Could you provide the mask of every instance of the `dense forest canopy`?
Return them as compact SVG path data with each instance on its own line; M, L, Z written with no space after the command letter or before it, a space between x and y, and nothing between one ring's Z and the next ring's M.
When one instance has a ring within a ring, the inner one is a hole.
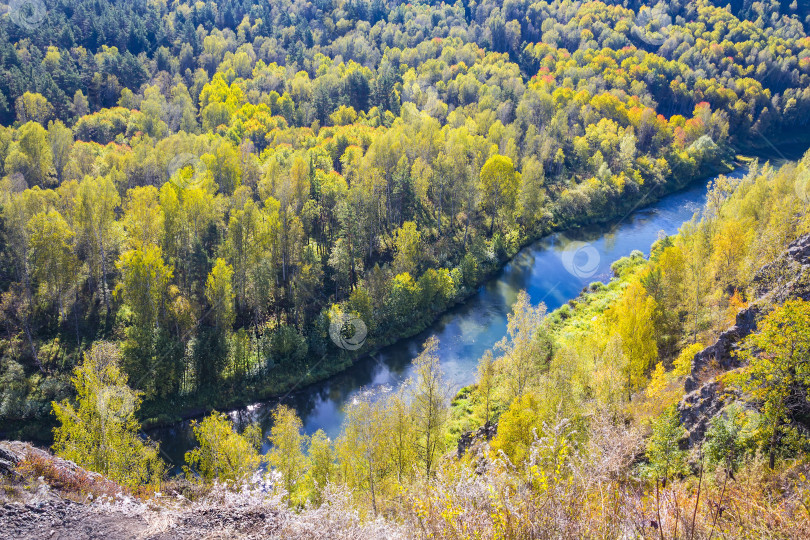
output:
M159 505L159 492L204 499L212 489L287 507L289 522L346 507L357 524L370 519L381 536L456 538L752 537L794 538L810 536L810 213L810 154L777 167L743 156L806 142L810 108L810 9L806 2L736 0L439 2L347 1L24 0L10 3L0 21L0 434L52 442L56 453ZM590 283L580 296L551 313L520 292L501 341L479 360L476 382L449 397L435 337L425 342L408 383L393 391L365 392L347 404L340 437L304 433L301 418L283 404L275 408L268 440L256 424L241 430L221 411L191 423L197 446L186 454L184 473L167 481L167 462L140 428L289 391L344 370L360 357L419 331L472 293L528 243L550 232L614 220L655 199L743 164L747 170L711 181L705 208L677 233L613 263L611 281ZM86 499L103 481L91 475L72 485L41 456L28 455L1 486L6 494L55 478Z
M69 394L69 374L95 340L118 342L123 370L131 386L144 393L150 417L195 404L216 405L272 394L341 370L358 356L424 328L436 315L465 296L528 241L553 230L606 219L725 167L733 147L770 145L806 127L810 113L810 41L806 6L768 2L717 3L708 1L660 3L571 1L486 3L306 2L35 2L23 13L12 10L0 26L0 170L2 177L2 248L0 256L3 397L0 414L6 425L49 416L52 400ZM347 314L363 320L369 333L362 349L349 353L329 341L329 324Z

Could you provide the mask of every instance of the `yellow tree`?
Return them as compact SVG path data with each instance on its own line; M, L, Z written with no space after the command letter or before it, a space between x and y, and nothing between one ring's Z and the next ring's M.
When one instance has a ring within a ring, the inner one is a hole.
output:
M744 258L748 245L751 229L750 225L733 218L727 218L721 222L713 238L713 248L711 260L715 269L716 280L726 287L740 286L738 276L740 261Z
M411 221L405 221L401 228L396 231L395 240L396 252L394 260L394 269L397 274L404 273L409 273L415 276L421 257L421 234L418 230L415 223Z
M413 419L416 439L417 456L426 477L429 477L437 456L444 448L444 427L446 423L448 414L448 388L444 381L439 359L437 354L438 340L432 336L425 344L422 353L414 360L415 376L412 386Z
M83 363L75 369L72 381L77 393L75 405L66 399L59 403L53 402L53 410L59 424L54 430L54 450L59 456L72 461L88 469L105 475L122 485L133 489L146 485L157 488L165 472L165 465L158 455L158 446L150 441L142 440L136 414L141 402L140 394L130 389L126 384L126 377L119 368L119 356L117 348L113 344L97 341L85 355Z
M414 444L415 430L414 412L404 393L404 388L399 391L388 396L385 403L384 417L386 421L386 431L389 435L388 445L386 445L389 456L389 460L397 476L396 480L401 485L412 476L412 469L416 449Z
M527 291L520 291L508 319L507 336L496 344L496 348L505 352L499 360L499 370L505 382L506 397L510 401L521 396L547 365L551 352L551 344L545 334L543 326L546 309L544 304L539 304L536 308L531 305Z
M61 317L63 311L63 298L76 278L76 274L79 266L78 260L73 251L72 240L74 235L68 224L57 210L53 209L34 215L28 223L30 243L30 253L33 277L37 280L48 301L56 303Z
M167 289L173 274L172 268L165 264L159 246L148 245L143 249L133 249L122 254L117 264L123 278L116 289L116 294L120 296L132 314L132 320L126 331L127 338L123 347L126 369L135 385L145 389L150 396L156 393L166 393L175 390L179 375L179 366L172 364L159 345L159 341L164 304L168 296Z
M44 126L53 114L54 109L45 96L38 93L26 92L16 99L15 104L17 119L21 124L29 122L36 122Z
M214 412L201 422L193 421L191 425L198 446L185 454L186 465L185 470L187 477L195 473L204 481L209 482L216 480L234 483L238 486L249 479L257 470L261 462L261 457L258 451L261 440L261 430L257 424L250 425L243 434L237 433L231 421L226 414Z
M491 217L490 236L494 230L494 225L499 213L511 214L515 207L520 186L520 174L515 171L512 161L509 157L496 154L489 158L484 164L481 170L480 177L481 204L483 208Z
M628 287L617 304L610 308L609 318L613 321L616 332L621 339L622 349L627 360L625 371L626 391L630 401L632 397L632 393L643 385L645 380L645 374L654 366L658 355L654 324L655 306L655 301L647 295L642 284L634 280Z
M300 481L304 475L307 467L305 454L303 450L308 438L301 432L302 422L293 409L284 405L279 405L273 412L273 424L269 438L272 447L268 455L268 462L281 476L283 486L289 500L296 500L297 489Z
M235 314L234 309L234 300L235 296L232 281L234 272L232 267L222 258L218 258L207 278L205 289L205 295L211 307L213 319L213 322L218 328L230 330L234 323Z
M391 462L387 459L388 451L388 432L380 427L387 425L384 407L371 396L360 396L347 407L343 428L344 430L337 442L337 452L340 477L348 487L368 493L373 513L376 515L378 511L378 500L382 494L391 470Z
M164 212L160 205L158 189L153 186L144 186L131 189L127 192L127 196L124 206L123 226L126 232L126 240L130 248L143 248L148 245L161 246L164 236Z
M507 411L503 413L499 420L497 436L492 440L492 449L496 452L503 451L515 465L522 463L527 456L529 448L534 439L536 430L540 422L540 405L536 396L530 392L522 395L512 403Z
M323 431L319 429L311 437L307 455L309 464L307 475L307 481L310 495L315 504L321 504L323 491L327 484L334 480L335 470L333 444Z
M45 186L51 184L51 175L53 171L53 155L47 132L41 125L35 122L28 122L18 129L18 142L16 146L9 154L5 162L6 174L21 173L30 185Z

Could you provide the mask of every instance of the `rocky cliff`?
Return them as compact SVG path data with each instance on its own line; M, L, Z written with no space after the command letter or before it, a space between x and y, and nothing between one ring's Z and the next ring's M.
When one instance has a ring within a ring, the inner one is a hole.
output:
M737 398L722 386L717 376L741 366L735 354L741 341L749 334L756 331L758 319L773 305L795 298L810 300L810 233L794 240L778 258L759 269L752 280L752 300L749 306L738 313L734 325L719 335L715 343L698 352L693 359L691 371L684 384L686 394L678 406L682 422L687 431L690 446L697 444L702 440L712 418L721 412L725 405Z

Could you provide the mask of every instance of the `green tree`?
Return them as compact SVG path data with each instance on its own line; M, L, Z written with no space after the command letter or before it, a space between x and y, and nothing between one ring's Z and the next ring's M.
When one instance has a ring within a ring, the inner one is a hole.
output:
M81 118L89 112L89 103L86 97L81 90L76 90L72 102L70 106L71 111L76 118Z
M203 318L195 340L194 358L197 381L198 386L209 386L215 384L221 377L227 362L230 337L235 319L233 282L233 269L222 258L218 258L207 277L205 284L205 297L208 302L209 308Z
M226 247L228 258L234 269L237 305L241 311L249 307L259 308L262 295L258 283L262 266L262 256L267 254L268 245L270 240L263 214L252 201L248 199L242 207L231 210L227 233Z
M747 428L746 415L739 403L734 403L720 414L712 418L709 429L706 433L704 448L706 456L710 465L721 467L729 478L733 478L743 461L747 448L746 448L750 435Z
M493 354L491 350L487 350L479 362L477 370L478 374L477 390L484 400L485 412L485 424L488 425L490 421L491 403L492 392L495 385L495 380L496 366Z
M167 289L173 274L172 268L166 265L159 247L148 244L144 249L133 249L122 254L117 264L123 278L116 290L132 314L132 323L126 330L127 338L123 347L126 369L131 378L140 387L144 388L150 396L156 393L164 394L176 389L179 377L179 366L172 365L170 358L160 346L161 321L166 319L162 314L165 309L165 303L168 296Z
M115 211L120 203L120 196L111 178L107 176L101 177L87 176L79 185L73 203L73 214L78 241L88 253L88 261L95 283L96 289L100 289L108 317L111 309L108 281L108 266L118 245L119 229L115 217Z
M64 178L64 172L69 161L71 151L74 143L73 132L60 121L49 122L48 129L48 140L50 144L53 168L56 176L56 183L61 184Z
M730 377L731 382L748 395L751 400L759 406L766 420L766 437L770 468L774 467L778 443L782 437L790 433L794 413L807 408L806 390L810 385L810 303L800 299L787 301L768 314L762 322L759 332L748 336L743 342L743 347L739 354L748 365Z
M140 394L130 389L126 384L126 378L119 368L119 355L115 345L97 341L85 355L83 363L76 368L72 380L77 395L75 405L67 400L52 404L59 426L54 429L54 451L60 456L88 469L102 474L124 486L134 489L144 486L158 487L166 471L165 465L159 456L157 444L141 439L136 413L141 403Z
M687 459L687 451L680 448L680 441L686 436L686 430L682 427L679 414L676 406L672 405L663 412L652 424L652 433L647 442L645 455L648 461L646 469L648 474L657 480L662 482L673 478L674 476L688 472Z

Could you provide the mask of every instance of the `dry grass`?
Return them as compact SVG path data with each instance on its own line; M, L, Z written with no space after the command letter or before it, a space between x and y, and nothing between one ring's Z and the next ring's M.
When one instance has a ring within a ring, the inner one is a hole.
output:
M411 490L410 506L400 514L420 538L460 539L587 538L645 538L661 540L688 539L787 539L810 538L810 483L807 479L807 464L795 465L782 471L769 471L760 459L753 461L733 479L726 479L724 472L704 473L701 483L693 476L657 487L636 474L636 462L643 443L638 432L602 418L594 418L587 444L571 447L567 457L560 458L561 441L553 436L538 439L533 445L529 462L517 468L504 459L478 458L472 463L449 464L432 483Z
M69 462L51 456L44 452L29 451L17 465L16 470L24 480L31 481L41 478L52 488L58 490L64 497L76 500L85 500L90 496L96 498L104 496L113 497L123 490L120 486L98 474L92 473L78 467Z

